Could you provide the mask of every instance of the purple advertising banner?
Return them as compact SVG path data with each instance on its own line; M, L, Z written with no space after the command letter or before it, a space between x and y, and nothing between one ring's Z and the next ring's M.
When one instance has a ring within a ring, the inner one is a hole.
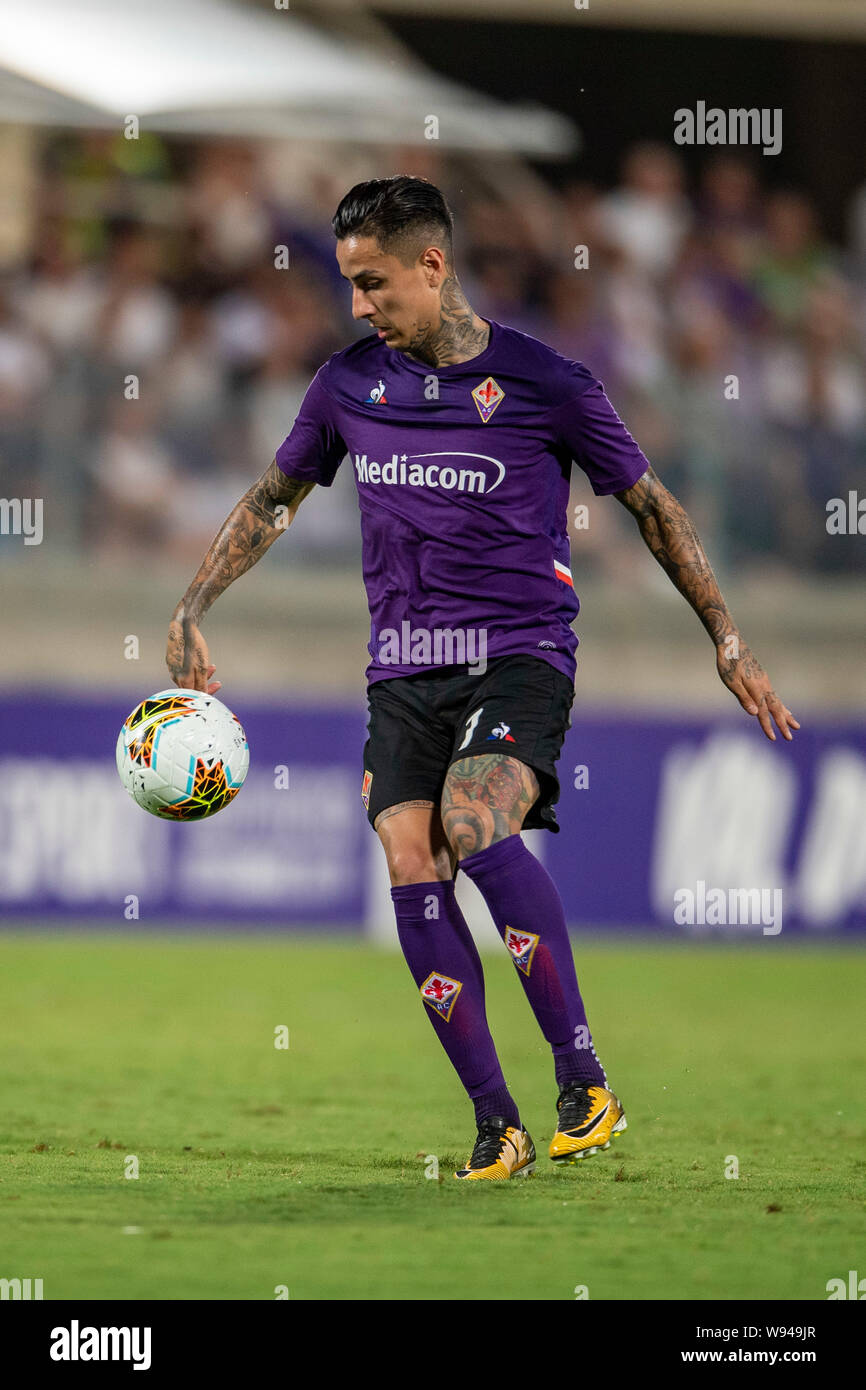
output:
M140 697L95 701L37 695L0 698L0 767L4 781L0 807L0 915L67 915L147 921L168 917L175 921L230 920L251 925L263 920L310 926L322 922L360 931L364 921L363 879L359 870L369 830L358 793L365 722L363 712L248 706L238 711L251 749L250 770L244 787L232 802L211 819L182 825L162 820L139 808L122 786L115 765L115 745L121 725Z
M363 933L382 910L381 853L360 799L365 718L363 709L247 705L236 708L252 749L249 777L235 800L211 820L179 825L162 821L137 807L120 784L113 755L119 726L139 697L85 700L39 693L0 697L0 918L117 922L311 926ZM715 933L816 936L866 931L866 725L809 720L793 744L766 741L751 721L601 715L576 709L560 762L559 835L540 832L533 841L562 893L571 925L681 934Z
M812 720L791 741L768 742L754 722L735 717L722 721L588 716L576 711L558 770L562 789L558 812L562 830L546 853L546 863L562 893L570 922L710 933L717 927L756 927L765 936L792 929L813 934L866 929L866 725Z

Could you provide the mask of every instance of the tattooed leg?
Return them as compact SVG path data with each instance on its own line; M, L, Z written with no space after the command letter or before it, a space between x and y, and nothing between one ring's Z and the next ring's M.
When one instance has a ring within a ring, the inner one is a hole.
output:
M452 764L446 777L441 806L442 821L449 841L460 860L506 838L519 833L526 815L538 797L540 789L536 775L528 765L505 754L486 754L466 757Z
M526 814L539 795L538 779L531 768L504 753L463 758L449 769L442 801L443 822L459 858L461 870L475 883L490 912L496 929L516 963L518 976L540 1027L553 1052L557 1082L561 1085L574 1080L587 1084L605 1084L605 1075L595 1053L577 978L563 905L551 877L518 835Z

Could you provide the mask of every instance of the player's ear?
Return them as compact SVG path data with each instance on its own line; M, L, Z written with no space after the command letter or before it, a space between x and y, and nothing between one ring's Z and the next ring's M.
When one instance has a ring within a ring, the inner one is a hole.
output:
M424 250L419 257L419 261L425 273L430 287L437 287L447 276L447 267L444 254L440 248L432 245Z

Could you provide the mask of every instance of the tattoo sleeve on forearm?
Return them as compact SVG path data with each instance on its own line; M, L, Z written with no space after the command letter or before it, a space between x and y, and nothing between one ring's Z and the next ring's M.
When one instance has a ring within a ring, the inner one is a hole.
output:
M232 582L255 564L291 521L298 506L316 484L288 477L274 461L241 499L220 529L179 606L176 616L196 624L216 599Z
M650 469L630 489L615 495L635 517L644 541L670 579L691 605L715 643L719 645L736 629L693 523L679 502Z

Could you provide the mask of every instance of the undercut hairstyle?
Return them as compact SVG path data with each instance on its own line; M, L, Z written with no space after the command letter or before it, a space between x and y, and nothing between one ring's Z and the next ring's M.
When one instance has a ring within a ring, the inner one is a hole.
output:
M358 183L343 197L332 219L333 230L338 242L351 235L372 237L384 253L396 255L404 265L412 265L426 245L437 245L443 252L448 268L453 270L453 220L451 212L441 191L426 179L402 175Z

